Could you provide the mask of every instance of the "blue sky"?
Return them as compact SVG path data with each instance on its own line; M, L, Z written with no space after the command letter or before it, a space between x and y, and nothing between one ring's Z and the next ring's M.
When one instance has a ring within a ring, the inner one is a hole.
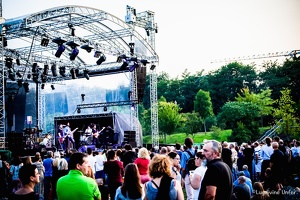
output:
M203 69L207 72L219 68L223 63L211 64L211 61L242 56L246 56L300 49L300 28L298 20L300 19L300 1L296 0L215 0L208 1L200 0L190 0L186 1L176 0L86 0L53 0L49 1L41 0L2 0L3 13L3 17L7 19L41 11L53 7L68 5L79 5L93 7L107 12L119 18L124 20L126 13L126 4L135 7L138 13L148 10L155 12L155 20L158 25L159 29L156 35L156 50L160 58L160 62L157 70L169 73L171 77L180 76L185 68L192 73ZM142 35L146 35L145 31Z

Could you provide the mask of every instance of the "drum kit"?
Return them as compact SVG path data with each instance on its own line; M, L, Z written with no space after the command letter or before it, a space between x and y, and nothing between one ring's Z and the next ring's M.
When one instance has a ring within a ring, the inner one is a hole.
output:
M80 130L81 131L77 131L80 133L80 144L83 145L91 145L93 141L93 136L91 134L87 134Z

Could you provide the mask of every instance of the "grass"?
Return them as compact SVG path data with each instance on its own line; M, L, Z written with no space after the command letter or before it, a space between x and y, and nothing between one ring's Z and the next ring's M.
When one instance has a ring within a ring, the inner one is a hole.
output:
M186 135L186 133L176 133L169 135L167 135L166 140L166 144L174 144L177 142L181 144L183 143L186 137L190 137L193 138L195 144L196 143L203 143L203 140L206 139L216 139L219 141L228 141L228 137L231 135L232 131L233 130L229 129L227 130L222 130L217 137L211 132L206 132L208 133L203 132L199 132L193 135L189 134L190 135ZM146 144L151 144L152 142L152 136L148 136L143 136L143 143ZM269 127L263 127L259 129L259 135L263 134L265 131L269 129ZM160 138L159 142L160 144L164 144L164 140L162 135L160 135Z

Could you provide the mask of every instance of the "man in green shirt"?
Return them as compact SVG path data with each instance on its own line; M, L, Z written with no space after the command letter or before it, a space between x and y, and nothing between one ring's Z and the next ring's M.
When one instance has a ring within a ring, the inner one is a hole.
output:
M69 171L68 175L62 177L58 180L57 184L56 193L57 191L58 200L71 200L69 199L76 200L92 200L96 199L101 200L101 195L95 180L84 175L87 174L89 164L87 159L87 155L80 153L75 153L71 155L68 166L70 171Z

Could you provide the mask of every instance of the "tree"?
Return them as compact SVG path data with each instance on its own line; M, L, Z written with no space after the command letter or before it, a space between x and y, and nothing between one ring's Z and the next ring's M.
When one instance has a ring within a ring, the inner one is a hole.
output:
M185 131L187 138L190 133L193 135L201 130L201 128L203 124L203 120L200 118L198 113L193 112L191 113L183 113L182 116L182 120L184 125L183 130Z
M172 102L167 102L165 98L163 96L159 99L158 104L158 118L159 130L164 136L164 140L166 144L166 134L170 134L174 132L175 129L179 126L181 121L182 121L181 115L179 114L180 108L178 105Z
M243 65L240 63L235 62L221 67L221 68L208 74L205 78L206 79L203 83L202 89L210 92L210 94L213 106L213 110L215 114L219 112L221 108L226 102L230 101L234 101L237 94L244 86L247 81L247 85L251 91L255 91L257 87L256 83L257 77L254 66L247 65Z
M260 93L256 94L250 91L248 87L241 89L241 94L238 94L238 98L237 96L236 99L238 102L251 102L259 106L261 110L260 109L260 114L262 122L262 127L263 125L263 116L266 116L272 114L274 100L271 99L271 91L270 89L262 90Z
M195 113L196 111L203 120L204 122L204 129L206 133L206 129L205 122L206 118L213 115L212 103L211 100L209 92L204 91L200 89L197 93L194 102L194 107Z
M220 123L225 122L227 127L233 130L239 128L239 129L243 128L245 129L244 133L245 135L244 137L245 141L249 139L247 138L256 139L258 136L259 131L258 128L258 124L260 113L261 110L259 106L253 103L249 102L228 102L221 108L221 112L218 115L218 122ZM232 138L230 139L235 139L233 138L238 137L239 133L238 132L232 133ZM242 123L244 125L239 124L236 122Z
M280 99L276 100L276 103L278 103L278 108L275 109L274 113L274 117L278 119L283 119L283 123L280 123L282 131L286 136L295 136L299 137L300 136L296 134L300 131L299 123L296 122L300 120L295 117L296 110L292 107L296 104L295 103L292 99L290 93L292 92L288 89L285 89L281 91L281 95Z

